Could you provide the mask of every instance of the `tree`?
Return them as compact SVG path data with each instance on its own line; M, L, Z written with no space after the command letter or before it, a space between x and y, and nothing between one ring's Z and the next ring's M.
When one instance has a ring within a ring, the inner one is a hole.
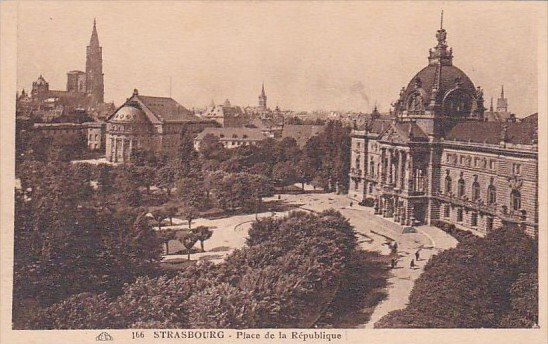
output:
M168 196L171 196L171 191L177 179L177 169L175 163L171 163L161 167L157 170L156 175L155 182L158 187L165 190Z
M111 328L113 319L109 313L109 301L106 294L95 294L88 292L74 295L59 303L53 305L39 312L31 319L27 325L32 329L88 329Z
M227 283L222 283L198 292L189 299L188 304L190 308L189 313L189 321L192 328L230 328L235 329L248 328L252 328L256 326L254 319L254 311L252 303L252 296Z
M140 184L145 186L146 188L147 194L151 193L150 192L150 187L153 185L156 172L157 171L153 168L149 166L138 166L136 170L136 176Z
M171 203L169 203L164 206L168 218L169 218L171 227L173 224L173 217L176 216L179 210L179 207L175 204Z
M189 229L191 229L192 220L193 220L199 216L199 214L198 210L194 207L190 205L185 204L181 209L181 213L184 219L186 219L188 222Z
M229 158L230 154L226 148L222 144L216 136L212 134L206 134L203 138L200 143L199 151L204 159L209 160L215 160L221 162L226 160Z
M190 262L190 258L191 250L195 244L198 240L198 238L194 233L190 232L187 232L178 238L183 245L187 249L188 259Z
M306 157L302 157L298 162L295 168L296 176L296 180L301 183L302 189L304 192L304 187L305 183L310 183L312 180L314 176L314 172L315 172L312 166L312 162L308 159Z
M213 234L213 231L211 230L206 226L197 226L192 232L196 236L198 241L200 241L201 247L201 251L205 253L204 246L204 241L205 241L211 238Z
M537 326L539 321L538 296L539 298L538 281L538 274L535 270L535 272L520 274L517 280L512 285L510 289L511 303L511 309L507 315L505 315L501 321L501 327L508 328L531 328Z
M172 229L166 229L162 230L158 230L157 234L160 240L164 243L165 247L165 250L166 254L169 254L169 241L174 240L176 236L176 231Z
M276 180L282 187L283 191L284 187L295 183L297 178L295 169L290 162L280 162L275 165L274 166L272 174L274 180Z
M187 176L190 174L193 167L200 167L199 154L194 148L194 138L195 136L189 128L185 127L181 133L181 139L180 144L178 148L178 158L180 166L180 170L179 174L182 176Z
M192 207L196 209L203 209L206 202L206 197L204 183L204 177L198 178L185 177L178 180L177 185L177 195L182 202L188 206Z
M520 281L520 277L537 272L538 256L537 242L519 230L502 228L491 232L483 238L476 237L460 242L455 249L445 251L433 257L427 264L424 272L416 281L410 296L407 308L398 312L390 313L374 326L385 328L428 328L432 327L453 328L494 328L504 326L533 326L534 316L526 316L522 318L521 314L535 313L519 306L519 302L512 293L513 288L529 288L536 283L533 279L524 279ZM516 308L523 310L524 312L513 313ZM508 323L509 317L517 320ZM529 321L520 321L529 317Z
M157 207L159 208L152 209L150 212L150 213L155 221L156 221L158 225L158 229L161 230L162 223L169 215L164 207Z

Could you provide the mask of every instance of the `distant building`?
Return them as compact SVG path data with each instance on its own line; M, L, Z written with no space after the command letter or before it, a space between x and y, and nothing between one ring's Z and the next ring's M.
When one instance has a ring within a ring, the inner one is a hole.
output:
M260 129L254 128L246 128L227 127L223 128L207 128L205 129L197 135L194 141L194 147L198 151L203 140L207 135L214 135L225 148L238 148L236 147L251 145L268 138L265 134L262 133Z
M249 121L245 126L247 128L256 128L260 130L265 136L274 138L278 138L281 136L283 128L283 123L284 122L280 123L272 119L266 118L254 118Z
M496 111L493 106L493 101L492 97L489 110L485 112L484 117L485 121L494 122L516 122L516 116L508 111L508 100L505 96L504 91L504 85L501 88L501 93L500 98L497 99Z
M308 140L314 136L318 135L318 134L324 130L324 126L316 125L305 125L307 124L299 125L295 125L285 124L282 131L281 136L282 139L288 137L295 139L299 147L304 147Z
M258 99L258 106L248 106L244 108L245 113L251 118L272 118L275 114L268 108L267 101L267 97L263 82L261 89Z
M34 123L33 130L36 134L46 138L50 138L55 143L59 143L68 145L85 139L87 130L86 126L82 124L74 123Z
M112 110L113 104L104 104L104 77L102 69L102 48L99 42L96 25L96 21L94 20L90 42L86 50L86 71L73 70L67 73L67 77L66 90L51 90L49 84L41 74L32 85L32 89L29 96L24 89L21 94L16 99L17 115L30 116L36 117L43 121L51 121L57 117L70 115L76 111L87 111L90 115L105 116L106 111Z
M243 127L247 123L248 119L245 113L240 107L231 105L230 101L227 98L222 105L217 105L212 101L211 103L203 112L198 114L201 117L206 120L211 120L215 121L224 127Z
M88 122L83 124L87 129L87 141L88 149L94 151L104 151L105 147L106 133L106 122Z
M181 141L182 132L186 130L196 133L207 127L219 126L214 121L201 119L173 99L166 97L141 96L135 88L131 97L108 117L106 128L106 157L109 162L131 162L132 153L138 150L174 155L177 151Z
M265 111L268 109L267 104L267 98L264 87L264 82L262 85L261 94L260 94L258 99L259 99L258 103L259 107L260 110Z
M431 223L435 220L443 220L462 228L485 234L502 226L519 228L534 236L538 235L538 132L537 115L532 115L520 122L484 121L483 91L473 83L465 73L453 65L453 55L446 42L446 30L441 27L436 34L437 46L429 52L428 65L417 73L400 93L399 99L394 103L395 120L371 119L364 125L352 131L351 161L349 193L351 197L373 199L375 213L390 218L403 225ZM501 97L497 103L497 113L508 113L506 99L501 91Z

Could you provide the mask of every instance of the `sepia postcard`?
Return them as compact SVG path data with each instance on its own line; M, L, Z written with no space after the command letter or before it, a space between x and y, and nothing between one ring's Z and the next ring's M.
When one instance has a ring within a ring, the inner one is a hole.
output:
M547 163L548 141L547 98L547 2L203 1L5 1L0 3L1 253L0 343L7 343L357 343L548 343L547 302Z

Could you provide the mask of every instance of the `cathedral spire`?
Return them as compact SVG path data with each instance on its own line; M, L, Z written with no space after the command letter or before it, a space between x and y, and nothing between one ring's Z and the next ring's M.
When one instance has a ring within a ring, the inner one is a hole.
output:
M99 46L99 41L96 26L96 19L94 18L92 33L90 40L90 46L97 47Z
M102 70L102 49L99 44L98 33L97 35L96 19L94 18L92 33L89 46L87 47L86 54L86 91L91 97L91 104L96 105L104 102L104 76Z
M504 85L501 85L501 98L504 98Z
M266 110L267 108L267 98L264 87L264 83L263 81L262 86L261 93L259 97L259 108L263 109L261 110Z

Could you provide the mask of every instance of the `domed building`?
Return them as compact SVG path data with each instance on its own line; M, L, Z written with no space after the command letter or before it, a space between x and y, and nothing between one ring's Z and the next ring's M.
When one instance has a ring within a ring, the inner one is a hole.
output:
M447 42L447 33L442 24L436 34L437 46L429 50L427 66L421 69L400 91L398 99L392 104L394 120L374 118L352 131L351 162L349 196L361 201L367 199L374 205L375 213L404 225L448 223L480 235L504 226L521 228L535 237L538 233L538 155L537 136L538 126L536 121L510 122L489 122L484 119L485 108L482 89L474 84L469 76L453 64L453 53Z
M106 157L108 161L118 163L131 162L132 154L138 150L171 155L176 153L181 141L181 135L184 130L189 130L196 134L205 128L219 126L213 121L202 120L171 98L145 96L139 95L138 91L134 90L133 95L121 106L108 117L106 128Z

